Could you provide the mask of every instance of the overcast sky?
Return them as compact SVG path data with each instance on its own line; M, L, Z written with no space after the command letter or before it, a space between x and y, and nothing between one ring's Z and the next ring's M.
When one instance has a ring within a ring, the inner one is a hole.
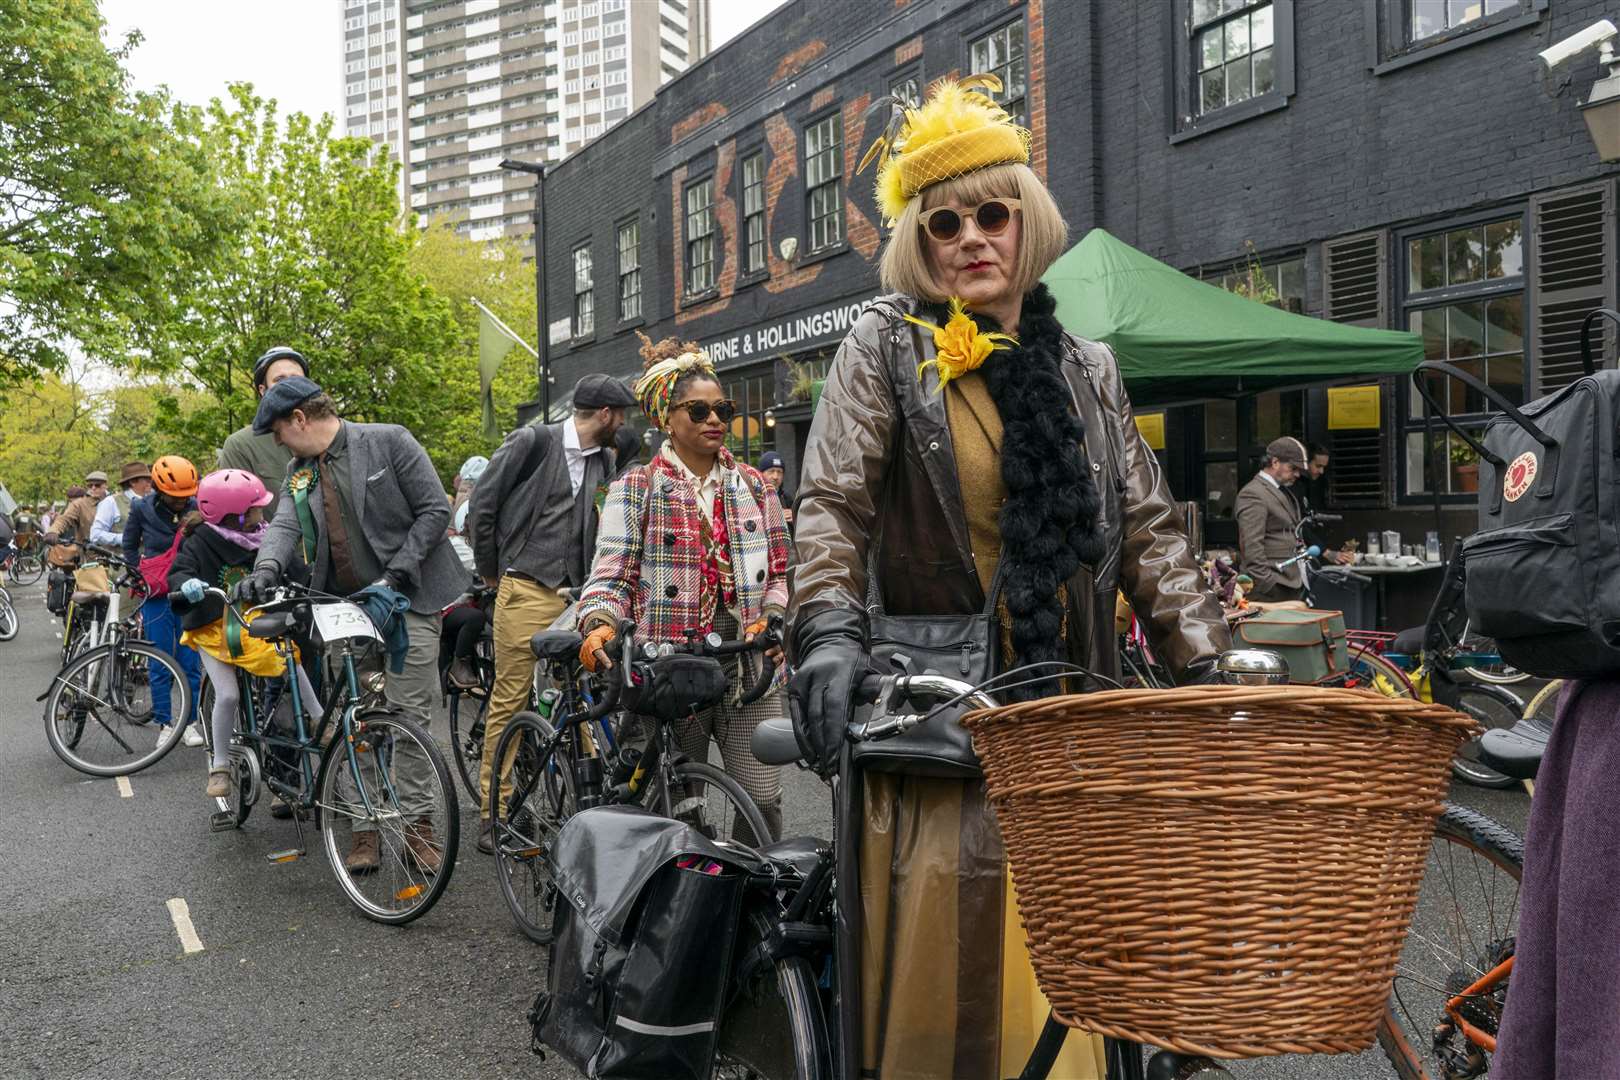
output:
M339 113L341 90L341 0L99 0L111 44L117 44L129 29L140 29L145 39L127 62L137 88L148 89L164 83L182 100L199 104L224 95L229 81L251 81L261 96L277 98L282 112ZM711 0L711 29L716 48L787 0ZM634 5L654 0L631 0Z

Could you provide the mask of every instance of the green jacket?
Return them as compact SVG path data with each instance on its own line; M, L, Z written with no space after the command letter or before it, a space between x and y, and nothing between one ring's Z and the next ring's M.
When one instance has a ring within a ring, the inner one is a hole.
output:
M254 435L251 424L231 434L218 452L218 467L241 469L256 474L275 498L265 509L265 518L270 519L276 510L292 456L290 452L275 442L273 434Z

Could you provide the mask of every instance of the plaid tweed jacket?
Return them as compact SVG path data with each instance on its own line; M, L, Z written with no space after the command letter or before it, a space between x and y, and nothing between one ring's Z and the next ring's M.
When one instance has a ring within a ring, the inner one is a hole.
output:
M610 489L600 522L593 569L577 608L582 631L602 622L635 621L639 640L681 643L687 630L700 626L699 600L705 551L700 531L701 517L693 485L659 454L650 463L627 471ZM722 449L716 467L723 470L720 480L737 594L737 613L741 627L787 608L789 541L780 503L759 472Z

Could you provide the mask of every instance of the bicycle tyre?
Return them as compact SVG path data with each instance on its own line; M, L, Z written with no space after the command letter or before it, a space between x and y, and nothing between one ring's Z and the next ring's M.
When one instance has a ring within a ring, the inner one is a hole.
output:
M47 741L58 757L71 767L88 775L106 778L132 775L162 759L180 743L185 724L177 721L160 728L123 719L121 724L111 703L100 700L76 678L98 678L99 672L91 669L99 663L111 667L119 662L117 652L140 653L150 662L167 666L180 697L179 707L172 712L182 718L190 714L190 687L177 663L165 653L144 642L125 641L101 646L78 654L58 672L47 695L44 714ZM89 730L91 704L107 710L108 717L94 717L97 723L117 740L123 737L107 725L110 720L145 748L149 737L135 736L136 731L158 731L159 738L148 751L133 754L128 760L110 766L91 761L83 755L83 734ZM70 692L75 696L72 701L64 700ZM80 697L91 698L88 706Z
M484 741L484 722L488 705L488 698L470 695L464 691L453 690L449 695L448 713L452 750L458 773L471 799L481 807L483 802L479 782ZM476 713L463 731L464 719L461 706L468 701L475 702Z
M1560 693L1566 681L1560 679L1555 679L1550 681L1537 692L1525 706L1522 719L1530 719L1539 717L1550 725L1555 719Z
M1401 989L1406 955L1404 951L1391 990L1391 997L1376 1035L1400 1080L1439 1080L1447 1074L1433 1062L1435 1024L1443 1017L1443 994L1431 990L1434 1015L1409 1017L1403 1026ZM1438 821L1430 858L1440 862L1437 852L1458 847L1473 853L1517 883L1523 870L1523 841L1503 825L1473 810L1448 804ZM1473 939L1473 949L1487 954L1479 963L1488 962L1516 931L1517 901L1516 894L1504 924L1487 928L1497 937ZM1408 935L1408 949L1416 947L1422 956L1422 931L1426 890L1420 892L1419 907ZM1481 1002L1480 1007L1496 1008L1495 997ZM1419 946L1410 944L1416 934ZM1494 923L1494 903L1490 912Z
M19 627L19 618L15 608L8 597L0 592L0 642L10 641L16 637Z
M831 1049L823 1007L810 963L803 957L783 957L754 973L749 986L735 986L756 946L768 939L773 929L771 917L756 904L746 909L733 954L734 966L728 991L730 998L720 1020L713 1077L717 1080L747 1077L762 1080L829 1080L834 1075Z
M551 847L562 824L577 810L572 769L560 766L556 753L544 751L555 735L551 723L537 713L522 711L515 714L496 745L491 783L498 796L501 778L510 770L514 794L505 806L497 806L492 825L492 838L500 893L520 931L534 943L548 946L554 939L557 896L550 869Z
M14 561L10 574L13 581L20 586L28 586L33 584L41 578L45 571L45 563L42 557L38 555L23 554Z
M316 788L322 845L341 890L364 917L388 925L405 925L427 913L441 897L453 874L459 843L459 802L449 770L434 739L417 722L395 712L375 711L354 717L353 743L341 736L333 740L322 757ZM376 822L380 849L378 869L353 875L345 867L346 854L340 833L352 839L354 832L342 824L359 819L365 804L348 795L342 786L347 782L358 794L347 748L353 745L357 763L361 754L396 756L401 739L413 745L425 758L431 783L438 789L427 797L437 812L432 836L442 839L437 872L423 870L409 852L407 833L420 828L420 822L408 822L395 797L396 786L392 781L366 792L366 799L384 820ZM373 893L403 906L392 907L374 897Z
M1488 682L1458 685L1457 709L1473 718L1488 729L1510 727L1524 715L1526 707L1523 700L1500 686ZM1519 786L1520 782L1482 764L1477 760L1480 738L1474 737L1462 744L1453 760L1452 772L1455 777L1475 786L1493 789L1505 789Z
M1408 674L1392 662L1370 649L1365 649L1352 655L1350 659L1350 674L1367 688L1395 698L1417 698L1417 692Z
M730 812L725 816L729 829L733 828L739 816L758 840L752 843L748 837L737 837L742 842L755 849L769 842L769 830L762 813L754 801L734 778L719 768L705 763L682 761L671 767L676 784L686 788L695 783L705 785L718 791L730 805ZM672 793L671 799L676 819L687 820L690 812L704 796L688 792L682 800L677 801ZM655 812L660 812L655 804L657 785L649 784L643 798L643 805ZM707 832L707 819L691 822ZM736 835L728 830L726 838Z

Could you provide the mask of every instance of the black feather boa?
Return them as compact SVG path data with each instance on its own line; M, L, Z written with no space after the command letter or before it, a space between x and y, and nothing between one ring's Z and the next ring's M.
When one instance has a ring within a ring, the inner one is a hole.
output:
M1085 425L1072 406L1072 394L1062 373L1063 329L1054 316L1055 302L1046 286L1040 284L1023 299L1018 329L1018 344L992 353L981 368L1004 427L1000 469L1008 495L998 518L1002 542L1000 581L1015 665L1068 660L1065 638L1066 584L1084 563L1095 566L1104 555L1100 523L1101 500L1085 451ZM1006 698L1020 700L1043 696L1061 685L1051 682L1007 691ZM993 318L971 315L983 332L1002 329Z

